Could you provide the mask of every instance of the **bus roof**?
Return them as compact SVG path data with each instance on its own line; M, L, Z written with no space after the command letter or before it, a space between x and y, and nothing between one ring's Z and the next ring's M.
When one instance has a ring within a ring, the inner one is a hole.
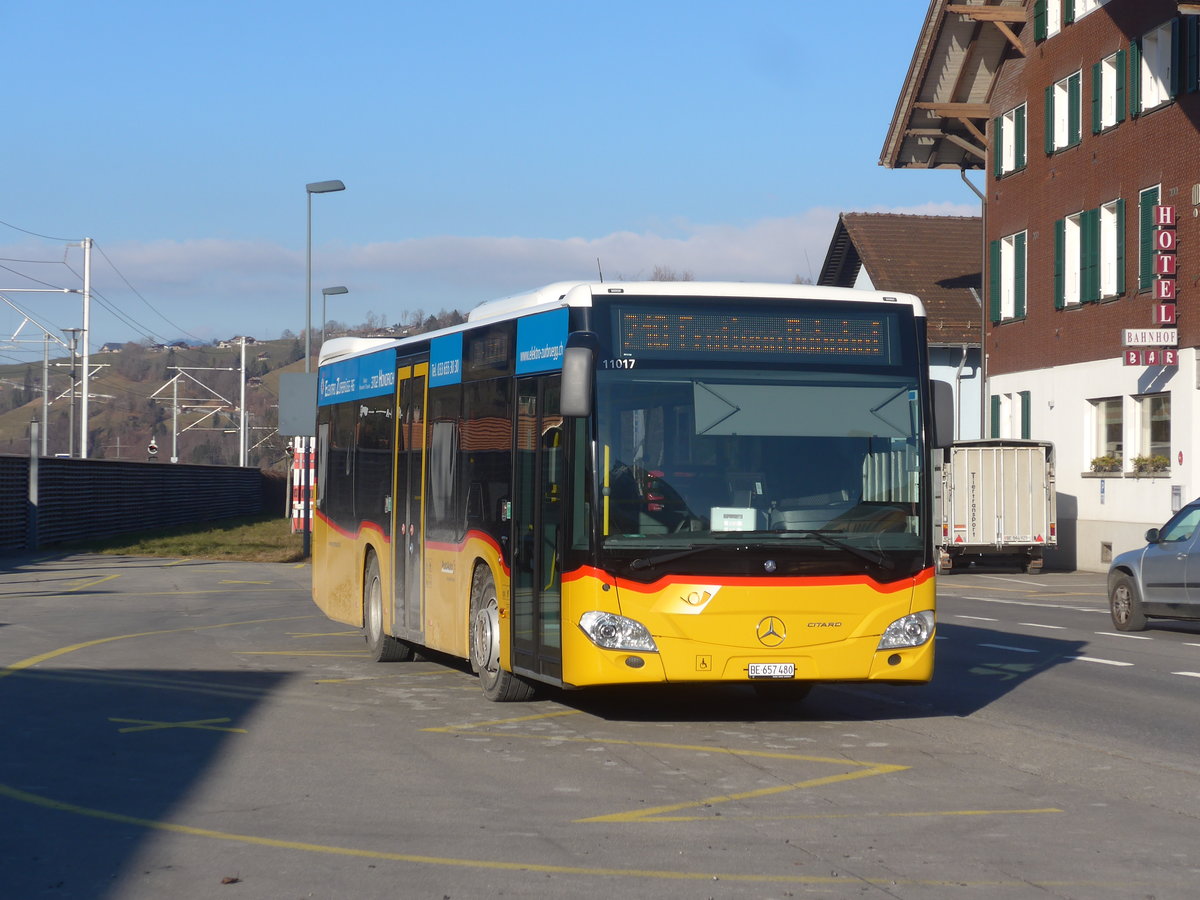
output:
M773 299L804 299L873 302L885 301L898 302L913 306L916 315L924 317L924 309L919 299L911 294L798 284L739 282L651 281L643 282L559 282L528 292L482 302L470 311L467 322L474 324L484 320L506 318L522 313L565 306L591 306L593 297L626 294L641 296L716 298L731 297Z
M330 339L320 350L319 365L420 339L424 340L491 322L504 321L523 315L565 307L591 307L595 296L615 297L624 294L641 297L686 297L718 299L732 297L771 300L819 300L845 302L890 302L911 306L914 316L925 317L925 310L918 297L906 293L798 284L739 282L661 281L637 282L568 282L554 283L535 290L482 302L469 312L466 323L408 338L380 337L343 337Z

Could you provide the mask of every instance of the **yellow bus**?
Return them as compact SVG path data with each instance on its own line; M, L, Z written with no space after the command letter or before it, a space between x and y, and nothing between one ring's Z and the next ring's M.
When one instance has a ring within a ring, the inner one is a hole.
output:
M468 660L490 701L528 700L540 684L569 688L640 683L739 682L768 694L801 697L815 681L925 682L932 676L935 597L930 461L951 422L949 385L929 381L924 309L915 296L798 285L654 282L650 283L563 283L479 305L460 326L409 338L339 338L322 347L318 378L317 474L313 534L313 597L327 617L362 628L373 659L400 662L425 647Z

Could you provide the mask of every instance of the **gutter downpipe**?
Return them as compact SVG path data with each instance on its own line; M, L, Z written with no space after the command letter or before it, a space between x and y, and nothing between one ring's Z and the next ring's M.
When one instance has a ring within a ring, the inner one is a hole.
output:
M988 417L990 413L987 390L987 358L986 347L987 305L983 300L980 293L971 290L980 306L980 411L981 439L986 439L990 433L988 427ZM981 292L986 283L987 259L987 207L986 196L967 178L965 166L960 171L960 176L964 184L979 198L981 209ZM986 181L988 169L985 162L984 172Z

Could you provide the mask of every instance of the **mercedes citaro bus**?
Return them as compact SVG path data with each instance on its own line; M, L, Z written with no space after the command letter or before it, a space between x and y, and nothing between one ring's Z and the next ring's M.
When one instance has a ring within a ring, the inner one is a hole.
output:
M477 306L462 325L408 338L339 338L322 347L319 368L313 559L313 599L330 618L362 628L374 659L399 661L426 647L469 660L488 699L526 700L540 683L566 688L639 683L746 683L772 694L799 697L816 681L926 682L932 674L935 620L930 461L951 423L949 385L929 381L924 309L913 295L794 285L651 281L647 283L563 283Z

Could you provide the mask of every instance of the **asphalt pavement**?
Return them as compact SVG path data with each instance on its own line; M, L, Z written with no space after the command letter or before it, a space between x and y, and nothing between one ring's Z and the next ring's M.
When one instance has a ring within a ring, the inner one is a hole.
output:
M466 665L433 655L394 665L370 662L358 631L326 620L308 598L308 566L55 555L0 561L0 714L5 724L0 770L0 898L418 898L643 896L682 897L1184 897L1195 883L1196 800L1126 751L1106 751L1100 733L1051 712L1057 690L1079 709L1069 657L1087 655L1082 632L1028 629L1039 651L979 649L1009 644L986 596L1008 599L1019 627L1032 603L1044 602L1058 615L1103 615L1103 575L1048 573L1036 578L982 572L944 577L939 672L930 686L846 685L816 688L804 704L760 702L747 687L544 693L529 704L489 704ZM1193 772L1170 750L1171 773L1192 779Z

